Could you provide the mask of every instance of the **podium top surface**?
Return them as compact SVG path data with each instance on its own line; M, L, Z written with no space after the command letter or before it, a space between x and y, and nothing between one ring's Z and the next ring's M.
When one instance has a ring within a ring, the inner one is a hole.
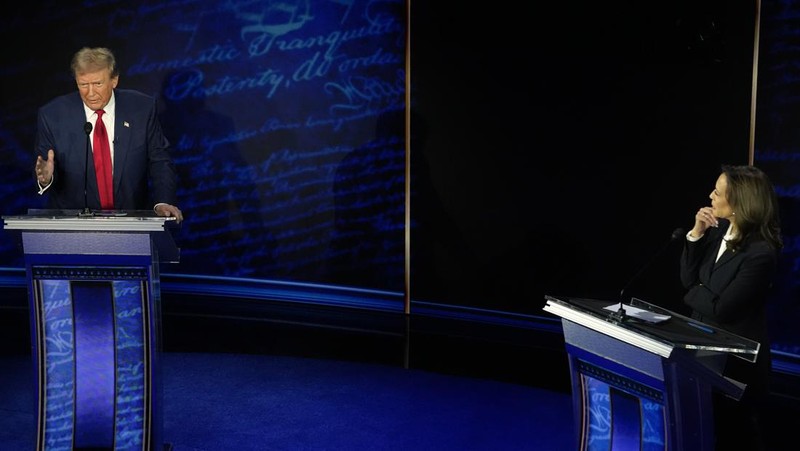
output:
M605 308L616 303L605 300L544 296L547 301L544 309L563 318L658 354L668 358L674 348L732 354L749 361L755 361L760 347L760 343L713 326L690 318L635 298L628 305L669 319L658 322L650 322L631 317L620 319L614 315L615 312Z
M176 217L162 217L149 210L121 211L117 210L109 211L95 211L88 215L84 215L81 210L30 210L27 215L3 216L4 228L8 230L39 231L83 231L106 232L164 232L168 226L176 224Z

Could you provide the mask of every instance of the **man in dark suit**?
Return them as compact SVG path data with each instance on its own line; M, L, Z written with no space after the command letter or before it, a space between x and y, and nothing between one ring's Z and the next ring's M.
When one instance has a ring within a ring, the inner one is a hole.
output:
M176 204L176 173L169 151L170 144L163 134L158 118L155 99L138 91L118 89L119 73L113 53L107 48L82 48L73 57L71 66L79 92L59 96L39 109L35 150L37 157L35 168L40 194L48 196L48 207L55 209L67 209L154 210L159 216L174 217L180 222L184 216ZM87 153L88 143L92 143L91 152Z

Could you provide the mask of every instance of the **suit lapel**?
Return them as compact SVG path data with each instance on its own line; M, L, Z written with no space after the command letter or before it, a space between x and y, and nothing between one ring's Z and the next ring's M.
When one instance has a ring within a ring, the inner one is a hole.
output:
M703 274L700 276L708 280L720 262L716 262L716 257L719 251L722 241L722 234L714 237L710 237L716 242L712 245L713 252L706 256L707 259L700 270Z
M726 249L725 251L720 257L717 261L714 266L714 270L715 270L731 261L737 254L731 250L730 249Z
M726 247L725 251L717 258L720 248L724 244L724 239L730 226L730 223L726 221L724 224L720 224L720 228L716 230L717 235L715 237L716 244L714 247L714 251L713 255L714 261L710 268L710 272L713 272L730 261L736 254L731 249Z
M126 111L123 106L125 104L120 99L120 95L116 95L116 104L114 130L114 191L115 199L120 199L120 186L123 179L126 160L128 154L130 139L130 123L125 120L126 116Z

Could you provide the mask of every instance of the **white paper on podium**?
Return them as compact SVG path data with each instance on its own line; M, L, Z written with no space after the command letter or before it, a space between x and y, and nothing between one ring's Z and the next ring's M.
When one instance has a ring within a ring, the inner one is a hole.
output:
M604 309L614 312L622 308L627 316L645 321L651 323L661 323L671 318L671 315L660 314L632 306L618 303L617 303L604 307Z

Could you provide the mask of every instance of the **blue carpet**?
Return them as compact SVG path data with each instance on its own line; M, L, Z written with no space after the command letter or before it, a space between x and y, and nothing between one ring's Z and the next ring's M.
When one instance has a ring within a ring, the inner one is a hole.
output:
M172 445L174 451L267 450L558 450L575 449L571 400L569 394L501 382L440 374L418 370L357 362L261 355L180 353L164 353L163 359L164 401L164 440ZM29 356L0 357L0 450L24 451L34 449L33 373Z

